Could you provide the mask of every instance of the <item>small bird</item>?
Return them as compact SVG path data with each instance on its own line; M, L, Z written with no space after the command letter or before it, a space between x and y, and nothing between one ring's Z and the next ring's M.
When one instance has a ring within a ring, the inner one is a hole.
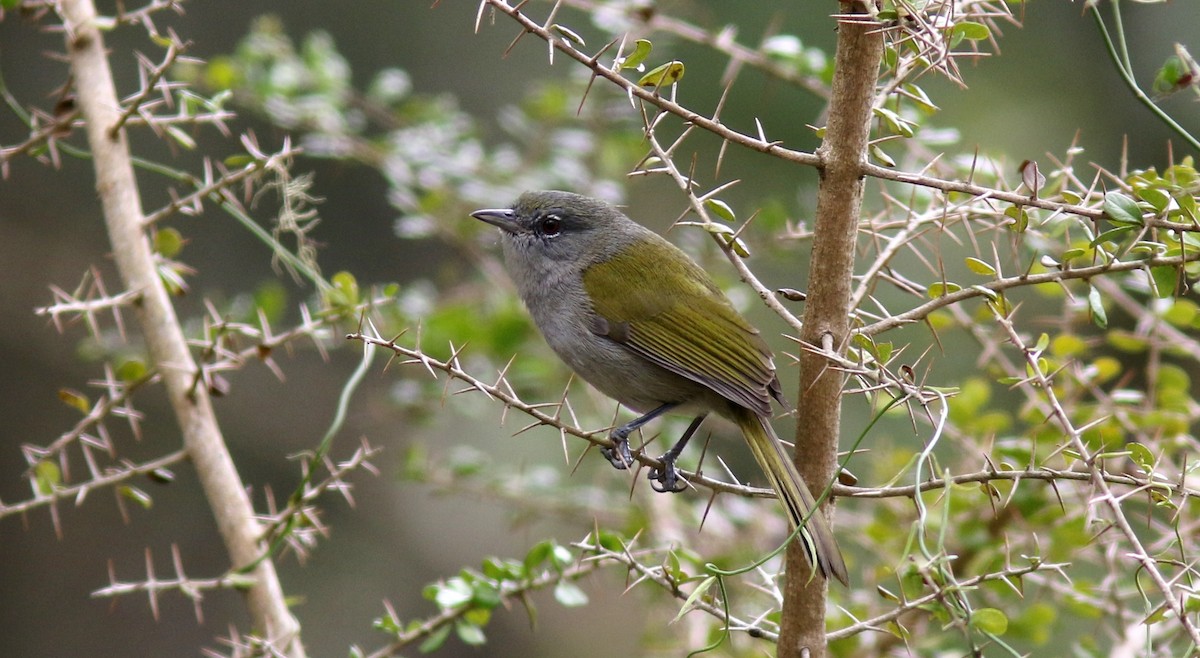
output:
M736 423L783 506L793 529L804 525L801 535L810 560L824 576L849 584L846 566L828 523L771 426L771 398L785 405L770 350L758 331L739 314L706 272L681 250L603 201L563 191L526 191L510 208L477 210L471 216L499 228L506 266L528 311L551 348L583 380L642 416L611 431L612 447L601 450L613 465L624 470L634 462L627 440L631 433L667 411L695 417L680 439L660 457L663 467L650 470L653 489L674 492L687 488L674 463L705 417L713 412Z

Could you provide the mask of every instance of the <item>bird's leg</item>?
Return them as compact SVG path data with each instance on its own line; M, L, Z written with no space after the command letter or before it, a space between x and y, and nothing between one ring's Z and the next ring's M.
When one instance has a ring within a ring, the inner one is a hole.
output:
M677 403L665 403L638 418L613 430L610 434L610 440L615 444L613 448L601 447L601 454L617 469L624 470L634 463L633 457L628 444L628 438L631 433L664 413L677 406Z
M687 489L687 483L680 478L676 467L675 462L692 436L706 417L704 414L695 418L685 431L679 440L659 458L663 463L663 469L654 468L648 473L648 477L652 482L651 487L658 492L668 492L677 493Z

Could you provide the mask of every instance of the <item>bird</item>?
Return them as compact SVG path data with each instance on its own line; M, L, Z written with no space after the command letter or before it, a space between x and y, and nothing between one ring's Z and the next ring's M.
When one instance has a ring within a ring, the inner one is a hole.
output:
M693 419L678 441L660 457L661 466L648 473L655 491L676 493L686 488L675 462L710 412L737 424L750 450L781 503L793 531L798 527L810 563L823 575L848 585L848 572L830 525L771 425L772 400L786 407L770 349L761 335L736 309L704 269L677 247L606 202L568 191L526 191L509 207L476 210L471 216L498 228L506 269L536 326L556 355L576 374L600 392L641 415L610 432L611 447L601 451L616 468L628 468L635 462L627 440L633 432L665 413L689 414Z

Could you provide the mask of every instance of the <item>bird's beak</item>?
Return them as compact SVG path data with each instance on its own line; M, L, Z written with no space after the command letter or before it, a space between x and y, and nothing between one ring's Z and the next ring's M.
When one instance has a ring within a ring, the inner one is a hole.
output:
M482 209L471 213L472 217L497 227L510 234L515 234L520 231L520 227L516 221L513 209Z

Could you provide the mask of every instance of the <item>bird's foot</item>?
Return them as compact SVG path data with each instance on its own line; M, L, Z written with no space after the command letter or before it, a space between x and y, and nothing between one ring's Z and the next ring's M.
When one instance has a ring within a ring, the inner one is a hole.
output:
M601 453L617 470L625 470L631 466L634 462L633 456L629 447L628 440L622 437L613 436L611 438L614 444L613 448L605 447L601 447Z
M648 478L651 482L651 486L656 492L680 493L688 488L688 483L680 475L675 463L675 457L669 453L659 457L663 464L663 469L653 468L648 472Z

